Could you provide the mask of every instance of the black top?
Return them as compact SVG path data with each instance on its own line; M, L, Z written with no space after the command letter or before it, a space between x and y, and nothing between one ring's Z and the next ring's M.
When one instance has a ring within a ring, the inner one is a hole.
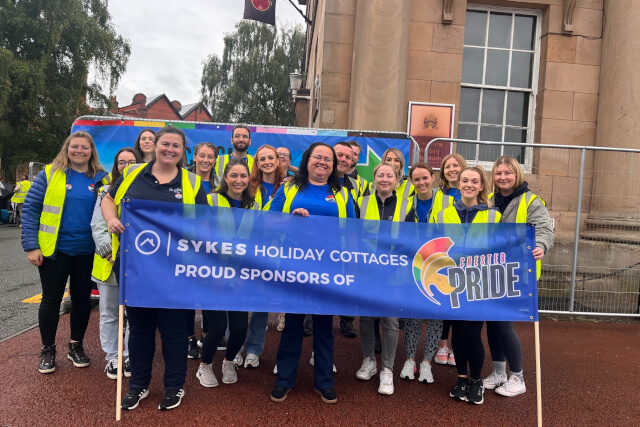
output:
M377 202L379 213L381 220L393 220L394 212L395 214L396 205L398 202L395 189L392 194L383 202L375 191L375 197ZM405 222L415 222L415 213L412 208L408 213L405 219Z
M145 166L143 171L136 177L127 191L126 196L133 199L138 199L171 202L183 202L182 187L182 174L178 166L179 172L175 178L166 184L160 184L151 171L155 161L151 161ZM201 185L195 197L195 204L208 205L205 188ZM115 199L119 187L123 180L122 175L109 191L109 194Z

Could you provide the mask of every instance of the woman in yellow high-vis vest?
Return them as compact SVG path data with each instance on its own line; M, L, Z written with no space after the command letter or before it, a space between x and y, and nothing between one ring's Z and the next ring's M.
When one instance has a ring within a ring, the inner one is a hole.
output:
M124 169L129 166L141 162L140 158L135 150L129 146L119 150L114 158L111 175L112 180L110 185L106 185L99 189L98 196L94 208L91 224L92 234L96 247L93 264L92 279L97 285L100 295L99 303L100 321L100 339L102 348L106 355L105 359L107 363L105 367L105 372L108 378L117 380L118 345L119 295L119 289L113 269L112 238L101 211L101 204L110 187L119 179ZM125 333L125 345L123 355L124 360L123 369L125 376L130 377L131 373L128 358L128 348L129 326L127 322Z
M495 161L492 172L492 193L490 197L494 205L502 214L500 222L509 223L525 223L535 225L536 245L532 252L537 262L537 276L540 277L540 262L546 252L553 246L554 238L551 219L542 199L537 196L530 191L519 163L514 157L502 156ZM487 321L487 334L494 370L484 381L484 388L489 389L495 389L496 393L504 396L511 397L524 393L526 389L522 371L522 349L520 341L514 329L514 322ZM508 361L511 374L507 379L506 366Z
M452 324L452 344L456 357L457 382L450 392L450 397L477 405L483 403L484 390L481 372L484 360L484 348L481 338L481 333L484 321L468 321L454 320ZM488 208L488 183L483 169L479 167L472 167L463 170L459 175L459 186L461 197L455 204L439 212L434 221L441 224L452 224L471 223L478 224L497 223L500 219L500 214L497 210Z
M22 208L27 194L31 186L28 176L24 176L22 181L18 182L13 190L14 193L10 200L14 207L15 214L18 221L15 222L20 222L22 214Z
M42 346L39 368L40 373L50 373L56 370L56 350L55 341L59 317L59 309L69 276L69 289L72 303L70 320L71 334L68 357L76 367L87 367L91 363L84 351L83 340L90 316L91 272L95 247L91 234L90 222L96 198L95 188L106 174L99 161L95 145L90 134L82 131L74 133L67 138L54 161L38 174L26 197L23 210L22 244L30 262L38 267L42 285L42 300L38 314Z
M129 354L131 373L128 391L122 401L122 408L129 410L135 409L143 398L147 397L155 351L156 329L161 332L163 355L165 364L164 381L165 395L160 404L158 409L166 410L178 407L184 394L183 388L186 376L188 343L187 334L187 310L180 309L149 308L126 306L130 329ZM157 132L155 143L155 159L149 163L129 166L103 199L101 207L104 218L111 233L122 234L126 229L119 219L120 202L124 198L151 200L187 204L207 204L207 199L199 177L180 166L186 146L186 139L183 131L175 127L164 127ZM113 269L118 277L119 271L118 240L114 239L113 251L116 255Z

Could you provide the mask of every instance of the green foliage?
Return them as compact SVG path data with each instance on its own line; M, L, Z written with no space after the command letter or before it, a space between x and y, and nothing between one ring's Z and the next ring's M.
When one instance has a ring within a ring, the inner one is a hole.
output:
M304 52L305 34L300 27L278 29L272 26L252 21L241 21L235 25L235 32L226 34L224 40L225 46L222 60L216 55L210 55L204 63L201 84L202 101L208 106L213 115L213 121L231 123L237 122L270 125L292 125L294 120L289 82L289 73L302 68Z
M126 68L131 49L129 42L116 33L111 22L106 0L58 0L54 1L0 0L0 155L3 169L9 179L18 164L30 161L50 162L57 153L75 118L88 112L101 113L108 108L110 98ZM95 72L97 82L87 83L90 68Z

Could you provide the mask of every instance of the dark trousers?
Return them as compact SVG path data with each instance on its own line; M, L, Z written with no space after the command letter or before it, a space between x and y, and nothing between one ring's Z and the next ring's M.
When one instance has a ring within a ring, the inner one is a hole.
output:
M188 341L186 328L187 316L187 310L178 309L145 308L137 307L126 307L130 330L129 343L129 356L132 375L128 388L148 388L150 383L154 356L155 352L156 329L160 330L162 345L162 352L165 365L164 380L165 390L176 390L182 388L186 379Z
M299 362L302 350L304 314L297 314L287 313L285 327L283 331L278 349L276 362L278 370L278 377L275 384L288 388L293 388L295 384ZM314 388L321 390L335 387L332 373L333 361L334 336L332 327L333 323L333 316L325 315L313 315L314 384Z
M443 320L443 328L440 340L448 340L451 326L453 321L449 320Z
M452 344L456 362L456 368L459 376L463 376L467 375L467 363L469 371L469 378L476 380L481 379L481 372L484 360L484 347L481 338L482 329L484 321L453 321Z
M207 318L209 325L209 330L204 339L202 350L202 362L206 364L211 364L219 342L225 334L227 327L227 316L229 320L228 324L230 333L227 342L227 348L225 354L225 360L232 361L240 350L245 341L248 327L248 312L203 310L203 315Z
M195 334L195 327L194 323L195 323L196 310L187 310L187 325L186 323L188 337L194 336Z
M510 371L515 372L522 372L522 348L521 343L514 329L514 322L509 322L487 321L487 335L492 358L493 361L504 362L505 360L508 362Z
M38 315L42 344L47 346L54 345L55 341L59 318L60 308L68 277L70 277L70 295L72 303L70 317L71 341L82 341L86 331L91 311L90 296L92 287L91 274L93 263L93 254L72 256L58 252L55 259L44 258L42 265L38 267L42 286L42 301L40 305Z

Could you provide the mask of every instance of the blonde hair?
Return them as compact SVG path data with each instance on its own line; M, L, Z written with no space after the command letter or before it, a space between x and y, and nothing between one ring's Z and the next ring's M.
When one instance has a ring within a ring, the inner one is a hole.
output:
M385 163L385 160L387 156L390 152L394 153L399 159L401 163L400 173L401 171L402 175L400 176L404 175L405 164L405 160L403 155L401 151L395 148L388 148L383 154L382 159L382 163Z
M477 200L478 204L485 204L489 205L488 196L488 183L485 172L483 168L479 166L474 166L472 167L468 167L462 170L460 174L460 178L464 172L469 171L473 171L479 174L481 179L482 189L477 196Z
M402 175L400 171L395 165L388 163L381 162L374 168L373 175L373 192L377 191L377 189L375 183L375 177L377 173L378 170L382 167L391 167L396 177L396 183L393 189L397 188L400 182Z
M442 160L439 173L440 181L439 187L442 189L447 189L451 188L451 186L445 175L444 170L446 162L453 157L457 161L461 168L463 170L467 168L467 164L464 158L460 155L456 153L452 153L444 157Z
M52 173L58 170L66 171L66 169L70 168L70 163L68 154L68 150L71 140L78 138L83 138L90 142L89 143L91 148L91 154L88 165L88 169L85 173L86 175L95 179L98 172L104 172L105 170L100 163L96 147L91 135L85 131L76 131L67 137L63 144L62 148L54 159L52 163L51 171Z
M514 186L514 190L521 186L524 182L524 174L519 163L515 158L508 156L499 156L494 163L491 174L491 192L494 193L495 191L495 176L498 166L503 164L507 166L512 173L516 176L516 178Z

